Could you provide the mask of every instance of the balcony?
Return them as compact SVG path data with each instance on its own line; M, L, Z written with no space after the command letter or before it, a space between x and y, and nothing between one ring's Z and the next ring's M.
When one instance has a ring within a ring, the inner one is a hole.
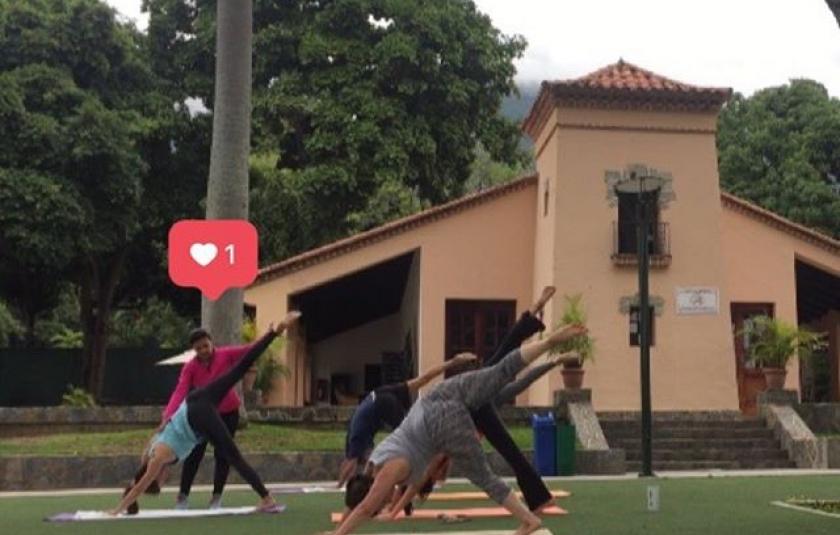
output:
M615 266L638 266L636 223L613 222L613 246L611 258ZM664 268L670 265L671 261L670 238L670 232L669 223L661 223L651 224L651 231L648 236L649 241L650 263L650 268Z

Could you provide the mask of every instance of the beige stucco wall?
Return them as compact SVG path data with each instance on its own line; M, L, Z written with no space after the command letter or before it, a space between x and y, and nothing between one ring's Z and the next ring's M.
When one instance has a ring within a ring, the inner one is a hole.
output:
M723 210L723 229L722 240L726 266L727 283L730 289L730 302L765 302L775 304L775 317L797 324L795 265L796 258L840 277L840 257L826 250L769 225L737 210L728 207ZM789 370L786 387L799 390L798 362L794 361Z
M245 301L256 306L258 328L262 329L286 312L289 295L321 284L391 258L420 249L418 356L420 372L444 361L444 308L446 299L515 299L519 312L531 302L533 282L535 187L530 186L463 211L303 269L246 289ZM302 387L295 388L292 382L301 380L301 356L288 353L285 357L290 365L293 358L298 364L291 380L281 380L268 402L274 405L298 405L303 403ZM300 344L289 344L290 352L296 351Z
M665 299L664 313L656 318L655 346L652 350L652 402L656 410L738 409L738 401L733 348L727 312L722 305L720 314L707 316L676 316L675 288L686 286L707 286L719 288L721 303L728 302L720 239L721 211L714 131L715 115L705 114L559 109L547 128L554 129L558 153L554 182L556 219L553 256L554 276L559 295L583 293L591 331L597 340L596 361L587 365L586 385L592 389L595 407L599 410L638 409L640 402L638 348L629 347L628 316L619 311L619 298L636 294L638 286L636 267L615 267L610 258L612 251L612 224L617 218L617 208L608 206L604 174L607 169L621 170L631 163L642 163L673 174L677 198L659 219L670 224L672 261L668 268L651 270L650 293ZM532 391L530 402L536 404L550 403L553 391L562 385L557 371ZM540 158L555 159L547 149ZM538 263L552 261L543 257Z
M607 169L622 169L632 163L643 163L672 174L676 199L659 217L670 225L671 265L651 270L650 294L664 299L664 309L656 320L652 357L653 405L656 410L738 410L738 391L729 306L731 302L775 302L777 317L796 321L794 257L840 275L839 257L744 214L722 207L717 169L714 114L556 109L537 142L537 184L247 289L245 300L257 306L257 322L260 329L284 315L289 296L411 251L417 251L395 328L401 333L399 350L407 330L415 321L415 354L420 373L443 361L446 299L515 299L519 315L547 283L557 285L558 295L546 308L545 323L553 325L564 294L583 293L591 331L596 339L596 362L588 363L585 385L593 390L593 401L597 410L635 410L639 409L639 350L629 346L628 317L618 309L620 299L638 292L637 268L615 266L610 257L613 246L612 224L617 218L617 208L608 205L604 174ZM271 404L296 405L303 403L310 378L305 374L307 354L319 351L298 340L288 346L287 361L297 372L273 393ZM720 313L700 316L676 315L676 288L695 286L718 288ZM520 403L545 406L562 383L555 371L518 399ZM788 387L796 388L797 369L791 369ZM543 212L545 187L549 188L549 214Z

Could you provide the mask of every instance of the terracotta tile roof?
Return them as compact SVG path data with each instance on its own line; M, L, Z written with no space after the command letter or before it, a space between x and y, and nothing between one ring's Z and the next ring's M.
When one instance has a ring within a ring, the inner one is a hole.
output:
M722 192L721 197L723 206L746 214L780 230L787 232L797 238L811 243L840 257L840 241L828 235L792 221L775 213L729 193Z
M445 218L460 212L536 184L539 175L529 175L507 184L476 193L389 223L370 230L332 243L260 269L255 285L310 266L353 251L432 222ZM724 207L739 211L807 242L811 243L840 257L840 241L817 231L794 222L731 194L723 192L720 198Z
M439 220L506 195L537 184L537 174L522 177L512 182L463 197L458 199L385 224L375 228L300 254L275 264L268 265L260 269L258 276L253 284L259 284L288 273L300 270L309 266L372 244L431 222Z
M634 109L651 109L699 111L715 111L730 98L732 90L728 88L703 87L675 81L619 59L615 64L609 65L577 79L543 82L538 97L522 125L523 130L533 138L537 137L554 106L560 103L568 106Z

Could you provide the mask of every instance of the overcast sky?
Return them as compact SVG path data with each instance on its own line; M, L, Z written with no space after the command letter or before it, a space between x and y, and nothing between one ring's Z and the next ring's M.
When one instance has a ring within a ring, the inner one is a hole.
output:
M674 79L694 84L730 87L747 95L763 87L783 84L791 78L811 78L823 83L832 95L840 97L840 31L824 0L706 0L702 2L682 0L475 0L480 10L488 14L502 32L522 34L530 44L524 56L517 64L519 81L536 81L577 77L622 58ZM141 0L106 0L144 29L147 19L140 11Z

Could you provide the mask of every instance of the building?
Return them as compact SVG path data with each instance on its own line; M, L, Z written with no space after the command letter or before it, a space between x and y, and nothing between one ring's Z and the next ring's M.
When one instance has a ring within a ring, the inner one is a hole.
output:
M605 180L607 173L638 163L667 172L673 178L663 195L673 198L654 216L650 286L653 306L652 393L655 410L754 410L756 393L765 387L761 373L744 364L742 345L735 335L750 316L763 313L830 332L829 371L823 373L822 399L840 401L840 242L721 191L717 167L716 136L717 114L732 92L728 89L698 87L676 82L622 61L578 79L545 83L522 128L535 142L537 173L385 225L263 268L246 295L262 327L293 307L305 313L301 327L289 335L285 358L292 373L273 394L271 404L290 405L341 401L343 395L358 395L408 366L410 373L428 369L464 349L485 354L548 283L558 287L558 294L546 309L546 324L557 322L565 294L582 294L597 347L596 360L587 364L585 383L592 391L596 410L639 410L639 361L635 335L637 272L633 218L637 196L613 196ZM519 404L548 405L562 380L554 371L518 400ZM814 380L793 365L786 386L813 395Z

